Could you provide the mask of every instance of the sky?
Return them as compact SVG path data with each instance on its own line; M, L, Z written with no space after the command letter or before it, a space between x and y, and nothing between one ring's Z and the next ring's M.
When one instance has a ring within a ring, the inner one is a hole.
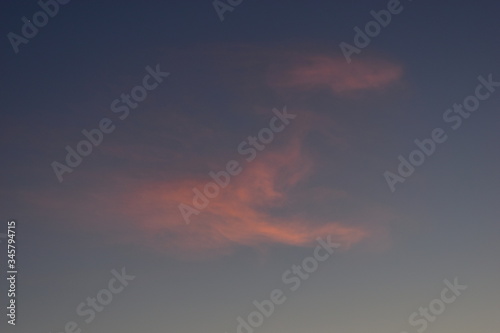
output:
M493 1L432 2L423 0L353 1L128 1L7 0L0 3L2 77L0 81L1 114L0 129L2 160L0 166L1 332L44 333L131 333L135 332L300 333L308 332L439 333L497 332L499 325L499 199L500 49L495 36L500 35L499 4ZM15 248L16 274L8 273L8 250ZM14 233L8 236L9 221L15 221ZM15 300L15 312L7 309Z

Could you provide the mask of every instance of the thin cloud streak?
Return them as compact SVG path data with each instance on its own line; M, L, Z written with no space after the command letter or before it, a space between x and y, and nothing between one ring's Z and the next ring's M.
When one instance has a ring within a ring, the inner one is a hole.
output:
M361 60L349 65L345 65L345 60L339 57L332 57L319 54L309 54L293 60L291 65L279 66L270 74L269 83L273 88L280 89L287 89L305 92L320 89L328 89L333 93L339 95L362 90L379 90L388 87L401 79L403 72L402 67L384 60L370 59Z

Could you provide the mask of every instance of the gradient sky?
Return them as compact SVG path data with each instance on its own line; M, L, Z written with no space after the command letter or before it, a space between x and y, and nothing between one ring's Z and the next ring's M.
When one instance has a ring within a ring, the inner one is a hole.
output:
M16 54L6 36L10 31L20 35L23 15L30 19L40 8L34 0L5 0L0 5L2 34L1 131L0 232L5 232L9 218L18 221L18 325L8 325L2 313L1 332L63 332L66 322L76 321L84 333L236 332L238 315L244 317L255 310L252 301L268 299L272 289L282 289L288 299L254 332L265 333L341 332L410 333L418 331L407 322L411 314L440 296L446 278L469 286L425 331L435 333L497 332L499 325L499 168L500 87L455 130L442 118L446 110L475 92L479 76L500 81L499 2L466 0L458 2L402 1L403 10L348 64L338 44L353 43L355 25L362 28L373 19L369 12L387 8L388 1L244 1L220 21L211 1L73 1L59 7L59 12ZM392 193L384 177L384 171L397 172L399 154L407 158L416 147L414 140L428 139L435 128L442 128L449 138ZM51 166L52 161L64 162L67 145L74 147L84 138L80 131L95 129L103 118L111 119L116 128L60 183ZM243 170L187 225L177 206L191 203L194 187L201 189L230 160L240 161ZM293 292L282 280L283 273L313 253L317 238L329 236L342 246ZM137 276L89 325L75 311L78 305L108 285L113 268ZM112 102L142 82L147 66L156 67L171 74L122 120L109 108ZM250 163L237 151L240 143L266 127L279 109L297 115ZM5 276L6 248L2 241L2 309L7 305Z

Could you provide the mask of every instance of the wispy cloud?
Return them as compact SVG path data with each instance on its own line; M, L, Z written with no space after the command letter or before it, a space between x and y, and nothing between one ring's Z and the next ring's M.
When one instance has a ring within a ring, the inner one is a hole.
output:
M345 60L339 57L330 56L319 54L306 54L291 59L283 65L277 66L274 71L270 76L269 83L272 87L280 89L289 89L297 91L308 91L322 89L329 89L332 93L340 95L361 90L379 90L387 87L401 79L403 71L401 66L385 60L375 59L361 59L357 62L350 65L345 65Z
M235 157L236 147L245 137L240 130L249 128L247 121L263 125L261 119L267 119L273 106L267 107L263 96L280 92L303 93L325 89L335 96L345 96L358 91L379 91L398 81L402 75L402 67L385 60L360 60L348 66L342 59L316 52L288 51L282 48L246 47L231 48L204 48L221 71L216 83L231 87L231 92L244 91L243 99L237 94L227 98L225 109L200 122L199 102L183 105L184 98L167 106L155 104L132 124L129 130L100 146L99 163L88 165L63 188L59 187L42 192L26 191L25 198L45 211L57 212L61 220L86 230L97 228L108 235L107 241L131 243L182 256L201 256L229 253L241 246L262 249L276 245L309 246L320 236L328 234L345 248L377 235L377 225L383 224L384 214L378 216L347 214L341 216L314 212L319 202L332 207L342 200L348 200L362 212L369 203L357 201L352 193L326 182L320 185L309 180L318 173L318 166L331 163L331 159L310 153L312 134L319 136L323 149L338 148L336 152L352 149L352 137L344 134L334 114L316 112L306 104L301 103L298 119L251 163L242 163L243 171L232 180L189 225L185 225L178 204L192 202L194 187L201 189L209 181L208 172L220 170L220 165ZM245 78L244 83L234 76L235 68L240 68ZM218 62L221 53L227 62ZM251 102L251 95L259 102Z
M249 165L247 169L227 187L223 189L221 195L211 201L209 205L192 224L186 226L183 222L177 207L179 203L188 202L192 199L191 187L202 188L207 179L183 179L169 183L146 186L133 195L124 198L131 201L124 206L128 216L148 216L139 224L142 230L153 235L160 235L167 231L168 237L157 237L155 247L174 248L190 252L213 250L223 251L241 245L259 248L266 245L281 244L299 246L308 246L320 235L329 234L336 241L346 244L356 243L368 236L367 231L360 227L350 226L340 221L315 221L302 217L282 215L272 211L276 209L284 210L289 203L289 195L301 181L305 181L313 166L312 162L303 152L300 144L297 140L281 151L268 153Z

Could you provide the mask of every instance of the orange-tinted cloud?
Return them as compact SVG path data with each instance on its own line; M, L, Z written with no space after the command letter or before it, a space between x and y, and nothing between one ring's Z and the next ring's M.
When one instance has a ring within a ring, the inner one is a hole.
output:
M294 203L291 196L296 192L303 193L302 187L306 184L309 176L314 173L315 163L305 152L302 143L309 127L313 125L312 118L302 113L305 122L299 124L287 144L281 147L268 147L250 162L239 156L243 171L238 175L232 177L230 182L198 215L193 215L189 226L185 222L178 207L182 203L193 206L193 187L203 191L204 186L213 180L206 174L201 177L194 177L189 173L170 179L155 180L151 179L132 179L122 176L88 174L90 182L74 191L69 187L64 189L59 186L51 192L27 194L23 199L35 203L45 211L49 211L52 216L59 211L59 218L67 223L68 227L77 227L87 231L98 230L98 234L107 234L105 241L139 245L181 257L211 256L229 253L242 246L262 250L274 245L307 246L313 245L317 237L331 235L333 241L340 243L346 248L370 236L371 231L361 224L352 224L353 221L310 218L303 214L292 213L288 210ZM324 201L328 202L329 191L313 191L322 195ZM294 200L308 201L307 196L295 195ZM143 155L131 154L130 159L144 159ZM330 200L336 200L339 194L333 193ZM310 198L316 201L317 194ZM83 174L87 171L77 170Z
M320 141L341 150L352 149L352 141L333 114L319 114L313 111L301 112L297 119L251 162L247 163L242 156L235 156L235 151L227 152L228 147L235 147L242 138L236 119L221 121L215 117L210 121L195 121L196 113L185 112L180 105L170 108L163 107L143 115L145 123L133 126L119 144L104 143L98 150L112 163L96 164L95 169L83 165L71 174L72 179L52 193L31 195L30 199L37 202L46 209L66 215L62 219L81 228L94 229L109 235L108 240L137 244L184 256L228 253L241 246L262 249L272 245L309 246L320 236L331 235L333 240L346 246L360 242L374 234L370 221L378 224L383 217L333 217L304 210L313 210L318 200L323 205L332 205L342 199L364 207L341 188L309 186L308 180L322 161L317 152L314 159L308 156L306 143L310 132L320 136ZM337 95L360 91L382 89L399 80L402 74L401 66L380 60L360 60L350 65L343 60L316 52L286 52L269 48L247 49L225 52L221 66L228 66L228 75L217 76L236 91L242 90L252 96L251 104L229 105L227 113L239 112L247 119L267 119L267 103L254 102L253 97L266 96L270 91L307 92L319 89L326 89ZM220 165L228 155L240 160L243 172L231 178L231 182L196 215L192 215L190 224L186 225L179 209L179 204L193 205L193 188L203 189L206 183L212 181L208 174L209 170L220 171L213 165ZM243 75L233 76L241 66ZM236 52L238 58L226 56ZM270 66L260 66L268 60ZM72 187L78 180L80 185Z
M273 87L281 89L290 89L300 91L307 91L319 89L327 89L336 94L342 94L360 90L376 90L384 88L400 80L403 73L402 67L384 60L370 59L364 59L348 65L343 58L329 56L318 54L305 54L297 59L292 60L286 65L278 66L270 76L269 80L269 84Z
M149 234L150 244L156 248L168 249L185 254L203 253L207 251L223 252L232 250L236 246L242 245L257 248L278 244L297 246L307 246L313 243L318 236L331 235L332 239L347 246L358 242L368 236L368 231L359 226L353 226L341 221L315 221L302 217L285 215L289 194L300 182L304 181L313 168L313 162L304 155L300 142L296 139L285 149L278 152L264 152L250 163L242 162L243 172L233 177L227 187L221 188L218 196L210 200L209 205L198 214L192 216L192 221L189 225L185 224L178 206L182 203L193 206L193 187L203 191L204 185L212 180L208 177L196 180L184 179L169 183L155 185L151 184L124 198L125 202L121 208L129 216L140 218L137 226L143 234Z

